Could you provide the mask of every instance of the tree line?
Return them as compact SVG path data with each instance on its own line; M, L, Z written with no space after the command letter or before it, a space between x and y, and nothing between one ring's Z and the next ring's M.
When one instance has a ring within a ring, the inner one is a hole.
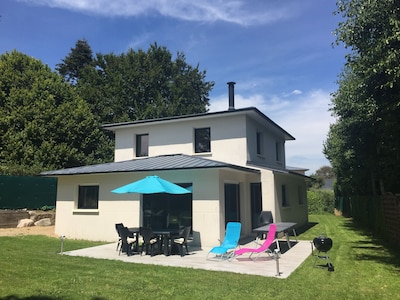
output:
M337 9L336 14L341 16L342 20L335 31L337 44L343 44L349 51L346 63L339 78L337 91L333 93L331 110L337 118L337 122L331 126L327 139L324 145L324 153L331 163L337 178L336 191L337 195L379 195L389 192L400 193L400 74L400 2L395 0L342 0L337 2Z
M175 59L167 48L152 44L147 51L130 49L125 53L93 54L91 47L86 40L78 40L68 55L57 64L54 71L40 61L16 50L0 55L0 174L15 175L34 175L46 170L59 169L112 161L113 157L113 136L101 129L101 124L122 122L206 112L209 105L209 95L214 83L206 80L206 71L187 63L184 54L177 52Z

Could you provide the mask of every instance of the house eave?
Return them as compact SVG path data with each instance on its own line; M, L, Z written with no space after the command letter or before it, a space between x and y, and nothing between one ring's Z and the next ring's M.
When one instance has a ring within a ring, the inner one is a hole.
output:
M189 156L189 155L178 154L176 155L164 155L133 160L117 162L113 162L88 166L84 166L59 170L48 171L40 173L41 176L55 177L64 176L98 174L126 173L133 172L151 172L162 171L185 170L212 169L218 168L221 169L231 169L239 171L254 173L261 173L258 169L251 168L202 158Z
M314 180L314 178L308 176L286 168L286 169L284 168L280 169L258 164L253 162L247 162L247 165L262 169L268 170L274 173L275 174L282 174L293 175L302 177L307 180Z

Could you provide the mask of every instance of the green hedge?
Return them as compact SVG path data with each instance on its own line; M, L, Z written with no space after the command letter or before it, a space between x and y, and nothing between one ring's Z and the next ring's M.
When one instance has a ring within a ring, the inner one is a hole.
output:
M319 214L330 213L328 214L334 213L335 206L334 193L333 191L329 190L313 189L307 190L308 206L309 214Z

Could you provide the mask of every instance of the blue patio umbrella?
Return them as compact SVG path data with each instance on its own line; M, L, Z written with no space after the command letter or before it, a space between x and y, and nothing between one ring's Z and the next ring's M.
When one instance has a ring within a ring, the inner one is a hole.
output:
M120 187L111 191L111 192L120 194L125 193L137 193L146 194L161 193L178 194L182 194L191 193L191 191L180 186L163 179L158 176L147 176L147 177L129 184Z

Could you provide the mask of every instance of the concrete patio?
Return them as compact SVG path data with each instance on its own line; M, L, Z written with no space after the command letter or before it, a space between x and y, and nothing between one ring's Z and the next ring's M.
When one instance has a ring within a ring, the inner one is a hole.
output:
M129 257L125 254L118 255L116 248L116 243L108 244L94 247L71 251L63 252L64 255L88 257L99 259L117 260L129 263L148 264L177 267L200 269L215 271L221 271L260 276L282 278L286 278L295 270L300 266L311 253L310 241L305 241L291 242L292 247L289 249L286 242L281 240L280 245L282 253L277 263L273 256L270 257L264 253L255 261L248 258L248 254L239 256L230 261L223 261L207 260L206 258L210 249L200 249L189 245L189 254L183 257L176 255L165 256L161 254L153 256L136 254ZM254 242L243 245L243 247L255 247ZM278 263L279 265L279 275L278 272Z

